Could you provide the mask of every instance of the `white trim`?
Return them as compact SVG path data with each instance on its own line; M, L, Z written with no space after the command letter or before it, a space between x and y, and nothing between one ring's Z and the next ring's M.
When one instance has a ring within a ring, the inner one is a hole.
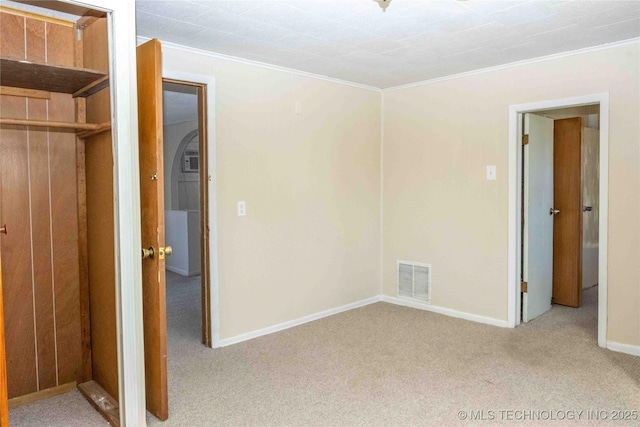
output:
M109 21L110 84L114 148L114 180L116 249L116 305L118 345L120 426L146 426L146 412L143 323L142 267L140 262L141 234L141 222L138 141L138 122L130 117L138 117L135 30L135 3L124 0L99 0L113 9Z
M627 344L611 341L607 341L606 346L607 349L618 352L636 356L640 356L640 345L633 345Z
M640 43L640 38L634 38L625 40L566 52L543 56L534 58L476 70L455 74L445 76L427 80L387 88L383 89L383 92L400 90L420 86L428 85L450 80L472 76L485 73L547 61L608 49L633 44Z
M383 295L384 271L384 202L383 204L384 198L384 94L382 91L381 96L380 120L381 118L380 131L380 205L379 209L380 219L379 231L380 235L379 272L380 276L379 283L379 293Z
M375 303L380 302L381 298L380 296L376 296L345 305L295 319L268 327L228 338L222 339L220 342L220 348L234 344L277 332L294 327L323 318Z
M608 195L609 185L609 115L610 111L609 100L609 94L602 94L600 101L600 112L599 155L600 153L599 166L599 238L598 261L599 274L598 275L598 346L605 347L607 340L608 318L608 226L609 197Z
M212 338L212 348L220 347L220 321L219 298L218 251L217 236L218 232L217 217L217 190L216 147L215 104L215 80L213 76L183 72L163 67L163 77L166 78L202 84L207 86L207 132L208 174L214 178L208 181L209 211L209 251L210 261L209 265L210 271L210 299L209 303L210 311L210 327ZM160 44L164 46L164 41Z
M174 49L206 56L261 68L283 72L290 74L301 76L338 84L367 90L380 93L383 90L380 88L321 75L280 66L270 64L266 63L223 54L186 46L165 41L161 41L162 45ZM138 43L150 40L150 38L138 36Z
M425 304L406 299L384 295L381 295L381 301L383 302L432 312L452 317L489 325L505 328L509 327L508 322L504 320L473 314L452 309L429 304Z
M599 188L600 200L599 239L598 316L598 346L606 347L607 324L608 232L608 182L609 120L609 93L601 93L575 97L513 105L509 105L509 142L508 225L508 323L510 327L515 327L519 322L516 316L519 311L520 302L519 281L521 270L521 255L519 250L521 243L521 229L520 214L521 186L519 185L521 173L519 133L519 117L524 113L567 107L575 107L596 104L600 104L600 167Z

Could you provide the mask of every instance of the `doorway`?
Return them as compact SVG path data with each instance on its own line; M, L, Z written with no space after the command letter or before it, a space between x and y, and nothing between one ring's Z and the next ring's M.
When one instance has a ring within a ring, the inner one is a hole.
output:
M174 254L166 263L167 293L167 323L169 339L173 336L190 339L200 336L203 344L211 348L212 344L210 301L210 282L208 232L208 202L207 119L207 85L164 78L163 83L163 102L165 226L166 240L173 246Z
M607 347L607 240L608 196L608 133L609 95L604 93L583 96L515 105L510 106L509 117L509 211L508 274L508 323L511 328L521 323L522 297L523 247L522 237L523 225L523 188L522 184L523 172L522 140L524 120L524 114L567 108L598 105L600 114L599 129L599 149L598 158L600 171L597 184L599 196L599 212L598 231L599 243L597 251L598 263L597 280L598 308L598 346Z
M541 315L551 308L553 304L577 308L582 307L582 291L598 284L598 225L599 105L595 105L541 111L523 114L522 177L522 287L522 321L527 322Z

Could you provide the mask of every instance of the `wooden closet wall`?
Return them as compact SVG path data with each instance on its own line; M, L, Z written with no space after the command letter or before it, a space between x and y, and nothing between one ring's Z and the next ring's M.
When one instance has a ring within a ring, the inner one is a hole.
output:
M8 394L11 398L83 379L82 368L78 231L78 198L75 162L76 154L76 132L53 131L46 129L2 126L0 141L0 157L2 176L2 222L8 224L8 233L2 239L4 297ZM3 58L20 59L55 65L75 66L74 28L2 12L0 18L1 37L0 54ZM50 92L47 99L0 95L0 114L2 118L35 119L71 122L75 121L75 103L71 95Z
M0 222L7 225L8 233L1 238L8 395L10 399L65 385L71 386L93 380L114 397L118 397L115 299L113 172L112 136L110 131L88 135L65 129L1 124L0 132ZM43 17L17 14L6 10L0 10L0 57L68 67L92 69L108 73L108 48L106 19L93 16L79 21L80 25ZM36 90L26 97L24 91L11 94L12 89L3 86L0 98L0 119L37 119L60 122L103 123L111 121L108 86L88 96Z

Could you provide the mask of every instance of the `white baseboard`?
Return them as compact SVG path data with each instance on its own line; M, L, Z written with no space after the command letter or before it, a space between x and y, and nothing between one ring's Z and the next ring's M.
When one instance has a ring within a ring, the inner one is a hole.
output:
M190 271L185 270L171 266L167 265L165 265L166 270L185 276L189 277L192 276L199 275L201 274L200 270Z
M607 341L607 349L614 351L624 353L636 356L640 356L640 346L627 344L611 341Z
M502 320L478 315L459 311L453 309L430 305L385 295L381 295L381 301L397 305L428 311L453 317L476 322L505 328L509 327L507 320Z
M255 338L273 333L304 324L309 322L340 313L375 303L380 301L380 296L376 296L371 298L366 299L338 307L313 314L289 321L243 334L220 340L220 348Z
M183 276L189 276L188 271L182 269L167 265L165 265L166 270L179 274Z

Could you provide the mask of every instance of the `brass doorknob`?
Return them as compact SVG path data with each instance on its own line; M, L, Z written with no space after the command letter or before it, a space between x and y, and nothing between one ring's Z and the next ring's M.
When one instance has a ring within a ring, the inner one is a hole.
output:
M159 250L159 259L164 259L165 257L166 256L170 256L172 253L172 247L170 246L166 246L164 247L160 247Z
M556 215L560 213L560 210L552 208L550 208L549 214L552 215Z
M149 258L154 258L155 254L155 249L151 245L148 249L142 248L142 259Z

